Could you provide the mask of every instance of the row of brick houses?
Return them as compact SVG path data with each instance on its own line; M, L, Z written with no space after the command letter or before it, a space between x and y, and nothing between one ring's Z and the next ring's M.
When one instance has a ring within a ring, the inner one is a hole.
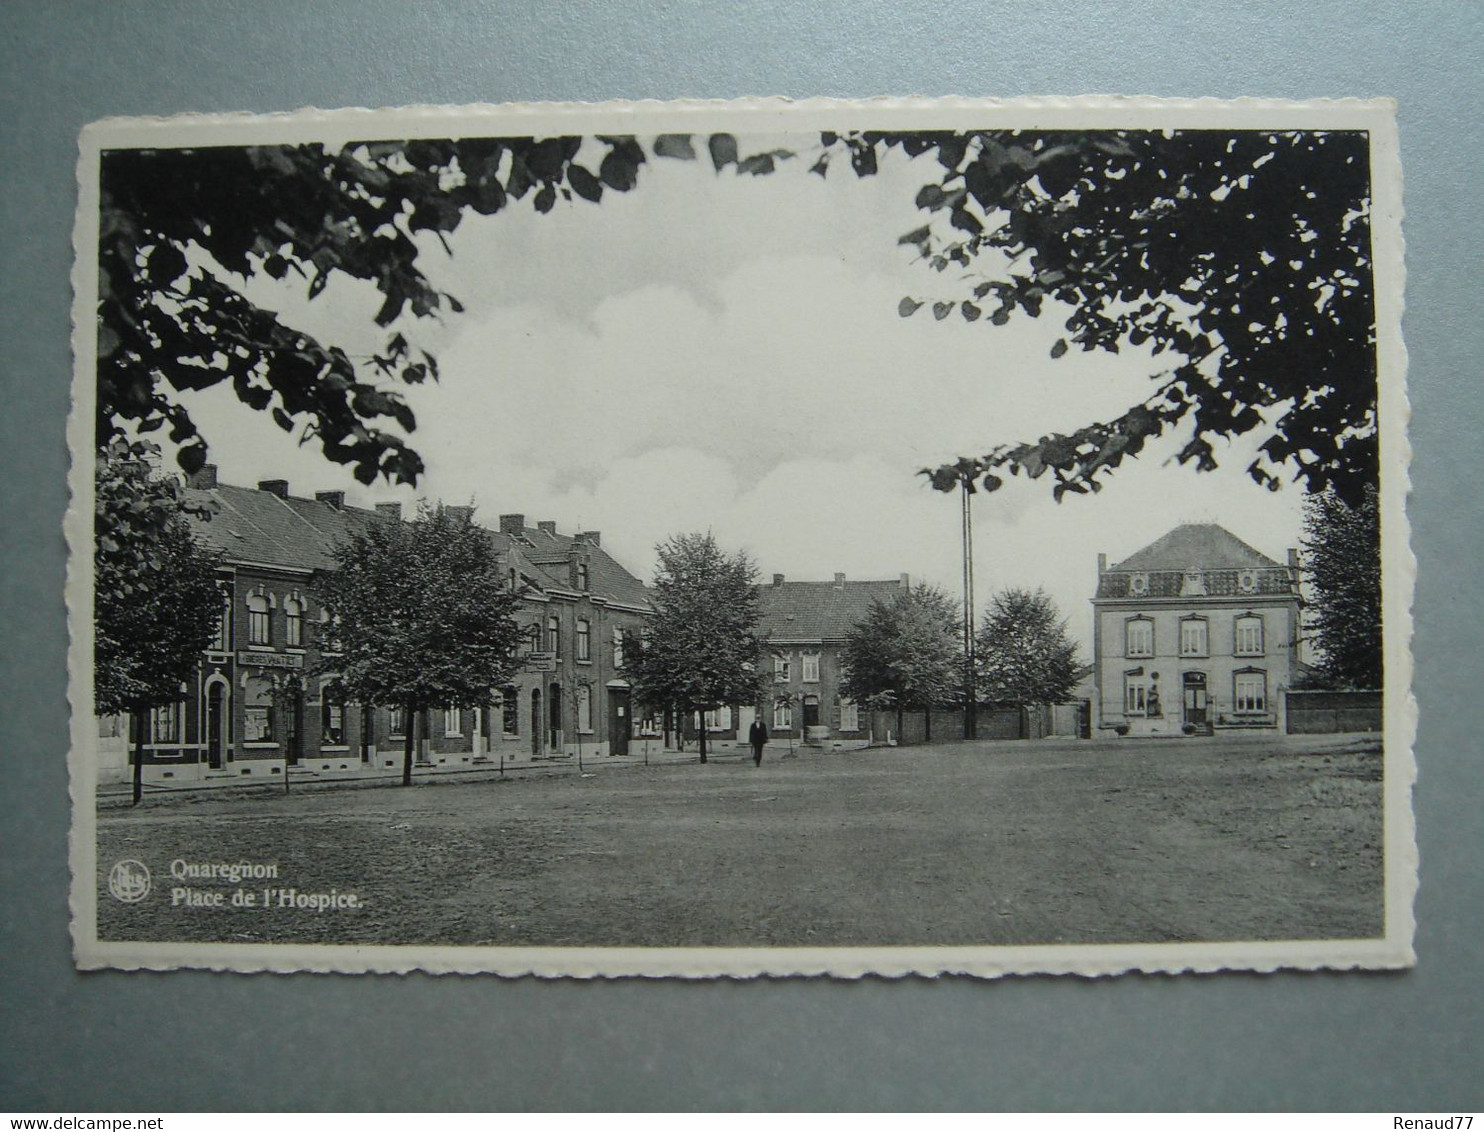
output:
M397 771L409 723L401 711L343 703L336 695L334 629L314 596L314 576L334 567L334 548L375 521L401 521L400 504L348 507L341 491L295 498L284 480L261 481L255 489L219 483L210 465L189 486L190 500L215 512L196 526L202 540L219 554L225 602L218 634L178 704L155 710L144 723L144 776L152 782L273 778L293 768L315 773ZM1090 686L1076 692L1090 701L1093 726L1105 734L1160 735L1242 728L1282 728L1284 695L1301 673L1297 552L1281 565L1214 524L1185 524L1112 566L1099 554ZM596 530L563 535L547 520L530 527L521 514L505 514L489 533L501 568L525 596L518 618L525 632L521 669L488 705L476 710L433 710L417 722L417 762L428 767L475 765L505 760L627 753L635 738L658 740L672 731L634 702L623 668L624 643L642 635L653 610L644 584L604 550ZM831 581L789 581L780 573L758 589L770 684L759 705L729 705L685 721L687 737L704 725L711 740L743 742L759 710L774 739L853 745L873 740L870 714L843 694L841 652L849 635L877 600L889 602L909 589L910 578L851 581L838 572ZM126 777L131 739L121 717L99 720L103 779Z
M334 568L334 547L375 521L401 521L400 504L381 504L371 510L346 505L343 492L320 492L312 499L294 497L286 480L266 480L255 489L219 483L210 465L193 479L187 492L192 504L208 504L215 514L196 524L200 538L219 554L225 606L217 635L178 704L155 710L144 723L144 777L154 782L281 777L289 766L313 772L393 771L400 766L408 722L403 711L346 704L336 697L334 628L312 594L315 574ZM511 583L523 586L525 597L518 618L527 635L520 671L489 705L477 710L433 710L418 722L416 760L426 766L472 765L508 757L566 756L582 748L591 754L625 753L632 736L654 730L653 721L636 718L622 669L624 640L641 633L652 611L643 583L604 551L596 530L563 536L550 521L527 527L524 516L508 513L489 535ZM104 781L126 776L131 742L125 719L100 719L100 768Z

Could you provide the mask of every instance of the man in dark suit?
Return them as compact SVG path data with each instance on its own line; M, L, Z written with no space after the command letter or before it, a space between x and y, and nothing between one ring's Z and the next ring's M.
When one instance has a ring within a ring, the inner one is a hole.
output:
M765 725L760 717L754 720L749 730L749 741L752 747L755 766L760 766L764 747L768 739L768 733Z

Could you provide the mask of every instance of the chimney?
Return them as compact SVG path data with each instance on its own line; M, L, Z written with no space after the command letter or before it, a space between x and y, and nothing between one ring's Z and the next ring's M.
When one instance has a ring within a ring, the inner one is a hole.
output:
M327 491L317 491L314 496L317 501L325 503L338 510L344 508L345 498L345 492L340 490L331 490Z
M382 518L395 521L400 521L401 517L401 504L398 502L384 502L375 504L375 510L377 515Z
M1297 570L1300 568L1300 562L1299 553L1296 548L1288 548L1287 553L1287 563L1290 569Z
M525 515L518 514L504 514L499 517L499 529L502 534L511 535L521 535L525 526Z
M472 522L474 507L467 505L445 505L444 509L451 517L457 521L466 522Z
M207 490L216 488L218 483L217 477L218 469L216 464L206 463L189 477L189 486L194 489Z
M548 535L555 537L556 533L556 525L555 521L538 521L537 527L540 531Z
M772 583L774 587L780 586L784 583L785 575L781 573L774 573L772 577Z
M258 490L271 494L283 499L288 498L289 485L288 481L283 479L260 480L257 485Z
M845 583L845 574L841 572L836 572L834 575L834 588L843 588Z
M586 531L584 532L579 532L576 537L587 542L596 548L601 545L599 531Z
M907 573L901 573L898 580L898 584L901 589L906 590L910 589L910 575Z
M1105 573L1107 569L1107 556L1105 552L1099 552L1097 556L1097 566L1099 574Z

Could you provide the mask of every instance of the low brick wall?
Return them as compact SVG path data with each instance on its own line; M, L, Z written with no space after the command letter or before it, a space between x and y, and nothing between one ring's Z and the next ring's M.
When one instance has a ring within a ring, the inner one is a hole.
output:
M1286 731L1291 734L1321 734L1362 731L1380 731L1382 726L1382 693L1378 691L1290 691L1286 693Z
M901 746L921 745L926 743L957 742L964 739L964 710L959 708L908 711L904 712L899 735L897 715L894 711L873 711L871 718L872 738L875 743L884 744L889 734L892 741ZM976 714L976 737L980 739L1022 739L1027 737L1025 712L1017 706L981 705Z

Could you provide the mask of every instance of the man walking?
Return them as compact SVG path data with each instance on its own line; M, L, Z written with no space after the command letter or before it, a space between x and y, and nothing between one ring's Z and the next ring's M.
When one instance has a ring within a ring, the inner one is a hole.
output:
M760 766L764 747L768 739L768 733L765 725L760 717L754 720L749 730L749 741L752 747L755 766Z

